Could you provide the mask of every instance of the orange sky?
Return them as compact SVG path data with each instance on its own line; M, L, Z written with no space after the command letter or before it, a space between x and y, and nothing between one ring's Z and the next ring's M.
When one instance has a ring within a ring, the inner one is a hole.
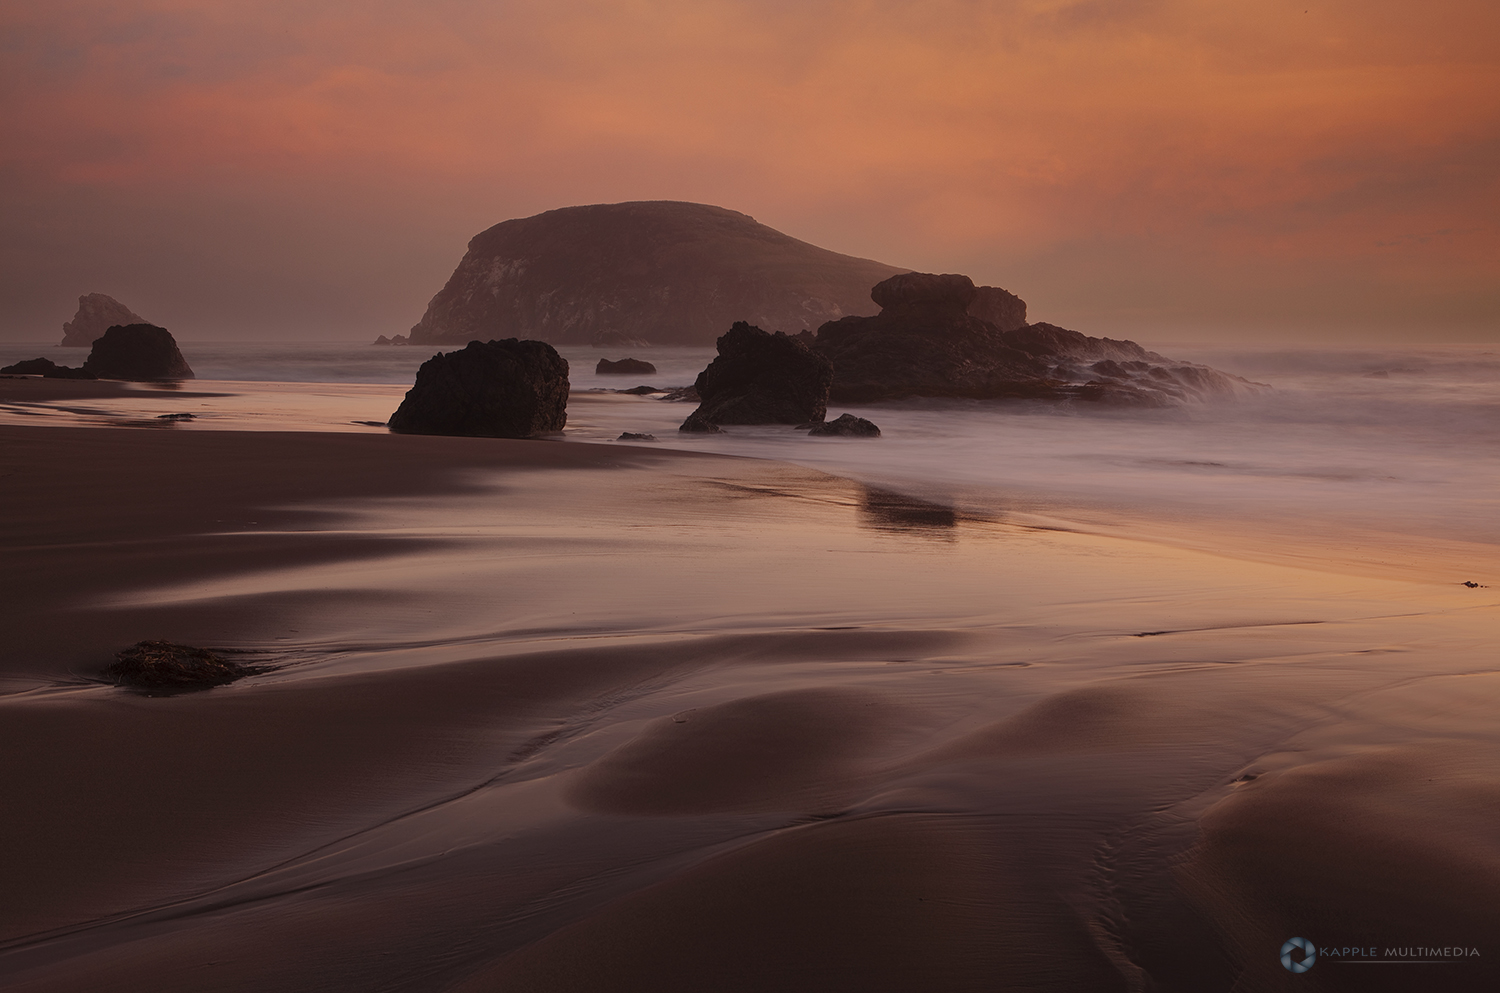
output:
M719 203L822 246L920 269L963 272L1022 294L1035 316L1093 333L1166 340L1234 336L1438 340L1500 340L1500 4L1478 0L829 0L428 0L254 0L125 2L0 0L0 180L0 336L53 339L82 292L108 292L182 336L375 336L411 326L477 231L500 220L571 204L657 198Z

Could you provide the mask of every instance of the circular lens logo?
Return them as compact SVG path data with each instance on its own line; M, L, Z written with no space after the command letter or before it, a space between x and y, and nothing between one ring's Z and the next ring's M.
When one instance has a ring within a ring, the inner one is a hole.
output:
M1309 940L1299 937L1294 937L1284 943L1281 949L1280 960L1284 968L1293 973L1304 973L1312 968L1317 958L1316 947ZM1302 952L1300 960L1294 958L1294 951Z

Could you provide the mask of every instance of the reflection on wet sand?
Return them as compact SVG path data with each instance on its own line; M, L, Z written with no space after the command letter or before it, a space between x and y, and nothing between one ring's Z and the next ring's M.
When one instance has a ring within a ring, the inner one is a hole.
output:
M15 816L0 819L0 887L23 898L0 903L0 979L27 991L574 990L941 990L1275 989L1278 943L1292 937L1480 943L1487 955L1449 968L1456 989L1494 985L1497 874L1496 590L1322 573L1086 534L967 522L955 512L791 465L611 446L408 436L2 429L8 452L7 603L30 622L0 646L0 785ZM148 638L275 655L285 667L195 695L152 699L81 680L123 646ZM1312 974L1324 989L1375 989L1408 977L1332 969ZM70 494L108 492L109 514L80 514Z
M878 531L903 533L942 540L952 540L960 518L954 508L880 489L865 487L860 501L858 521L860 526Z

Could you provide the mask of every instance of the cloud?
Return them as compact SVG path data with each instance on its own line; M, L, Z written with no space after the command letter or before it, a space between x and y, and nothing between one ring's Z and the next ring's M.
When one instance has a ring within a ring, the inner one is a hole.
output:
M1497 284L1500 186L1492 166L1500 137L1500 64L1486 41L1500 35L1500 8L1461 0L1229 4L1216 0L979 0L790 2L785 0L481 2L79 2L62 2L0 14L5 175L26 209L2 237L35 247L55 224L85 198L105 214L138 217L158 245L209 236L191 215L208 210L226 231L260 231L253 240L277 255L260 219L275 215L289 240L348 246L348 266L309 262L293 273L261 268L259 278L304 286L297 298L315 299L320 266L331 296L346 299L363 285L353 265L380 244L423 253L400 304L383 281L379 307L401 310L387 326L408 324L437 285L416 285L452 265L466 237L495 220L567 204L648 197L721 203L841 251L945 269L960 258L997 281L1050 259L1091 266L1066 280L1077 300L1100 296L1148 258L1190 260L1196 273L1154 278L1140 310L1168 315L1209 272L1226 318L1242 312L1234 271L1290 286L1319 271L1357 319L1371 284L1406 286L1405 320L1430 312L1434 294L1487 294ZM24 265L60 288L71 260L27 254ZM122 220L99 235L122 249L144 236ZM1043 280L1052 307L1072 307L1062 279ZM234 272L203 271L201 278L236 287ZM137 258L137 277L169 286Z

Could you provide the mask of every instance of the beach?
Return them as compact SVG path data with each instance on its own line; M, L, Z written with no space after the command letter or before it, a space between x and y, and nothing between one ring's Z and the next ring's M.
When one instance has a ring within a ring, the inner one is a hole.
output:
M1500 596L1490 534L1451 521L1483 518L1490 495L1472 493L1420 518L1448 477L1428 469L1381 484L1400 497L1376 507L1341 475L1307 501L1304 477L1231 503L1246 487L1188 455L1168 470L1173 498L1100 499L1098 478L1047 491L1052 464L1011 459L1012 489L969 469L944 476L917 460L947 409L887 414L888 454L915 438L898 474L850 442L805 459L769 430L717 451L610 442L622 423L670 424L687 411L614 395L574 395L567 440L509 441L391 435L374 426L400 390L366 383L338 390L205 381L150 395L109 384L0 380L0 403L41 412L0 422L9 635L0 654L0 770L4 791L0 980L16 990L1384 990L1489 988L1500 963L1500 677L1494 651ZM148 638L210 647L268 670L205 692L149 697L98 679L114 652ZM1030 418L1005 424L1014 433L1119 432L1140 439L1146 423ZM1300 936L1326 952L1305 974L1282 967L1282 943ZM312 430L247 429L273 406ZM1189 439L1201 426L1161 420L1156 438ZM148 423L176 408L200 411L201 424Z

